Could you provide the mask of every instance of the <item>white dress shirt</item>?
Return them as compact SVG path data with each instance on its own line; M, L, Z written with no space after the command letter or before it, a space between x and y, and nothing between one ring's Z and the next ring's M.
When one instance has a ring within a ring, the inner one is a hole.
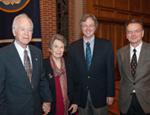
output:
M32 68L32 60L30 50L28 44L27 47L28 48L24 49L16 42L16 41L15 39L14 44L17 50L23 65L24 65L24 50L27 50L28 55L30 60L31 66Z
M131 44L130 47L130 62L131 62L133 54L134 54L133 50L136 49L136 53L137 61L137 64L140 56L140 54L143 42L141 42L135 49Z
M93 56L94 47L95 35L88 41L90 44L91 55L91 59ZM83 44L84 50L85 60L86 58L86 44L87 42L85 38L83 36Z

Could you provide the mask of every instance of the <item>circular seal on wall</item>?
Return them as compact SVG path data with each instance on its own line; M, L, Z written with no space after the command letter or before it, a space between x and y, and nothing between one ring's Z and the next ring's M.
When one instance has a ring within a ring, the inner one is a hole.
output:
M7 12L16 12L21 10L31 1L29 0L0 0L0 10Z

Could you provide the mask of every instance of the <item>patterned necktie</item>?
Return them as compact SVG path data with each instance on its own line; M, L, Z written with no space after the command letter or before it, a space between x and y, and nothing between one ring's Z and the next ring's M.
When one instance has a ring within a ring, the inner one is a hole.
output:
M91 63L91 56L90 43L88 41L86 44L86 59L87 69L89 70Z
M33 83L32 78L32 70L29 57L28 58L27 50L24 50L24 67L27 73L27 75L29 79L31 86L33 86L32 81Z
M136 53L136 49L133 50L134 53L132 57L131 64L131 73L134 80L136 72L137 62Z

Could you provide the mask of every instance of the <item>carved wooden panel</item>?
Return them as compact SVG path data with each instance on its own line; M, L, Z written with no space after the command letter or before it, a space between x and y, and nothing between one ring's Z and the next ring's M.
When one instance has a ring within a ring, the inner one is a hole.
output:
M144 27L144 34L143 41L148 41L148 40L147 37L148 39L148 34L145 34L148 32L148 28Z
M143 16L143 23L150 23L150 16Z
M103 21L99 21L99 25L95 34L97 36L101 38L102 38L106 39L111 40L113 47L114 54L114 58L115 68L117 68L116 53L116 51L128 43L126 37L125 28L124 23L120 24L119 24L112 22Z
M94 14L95 12L94 11L94 7L95 3L94 0L87 0L87 13L89 13Z
M148 17L149 15L150 17L150 12L149 8L150 4L150 0L87 0L87 13L91 13L95 15L96 17L101 18L103 19L101 20L109 20L110 18L110 21L114 20L118 22L124 22L124 23L129 20L135 18L139 19L146 22L149 26L150 25L150 21Z
M130 6L129 8L130 4L130 1L128 0L116 0L116 7L117 9L129 11L130 10Z
M108 34L110 34L109 39L110 40L111 40L113 46L114 56L115 61L114 59L115 67L116 67L117 62L116 57L115 53L116 55L116 46L115 48L116 44L116 40L117 32L117 27L115 23L108 23L110 26L110 30Z
M95 35L101 38L102 38L102 25L98 20L98 25Z
M100 5L99 2L99 0L93 0L93 5Z
M143 9L142 13L146 14L150 14L150 0L143 0L143 5L142 3L143 8L141 9Z
M111 8L115 8L115 0L99 0L100 7L101 6L110 7Z
M117 15L117 19L119 20L128 21L130 16L128 13L122 12L118 12Z
M99 13L99 9L100 8L96 7L94 9L95 12L94 13L96 17L100 17Z
M115 44L114 38L115 40L116 36L116 24L114 23L109 23L105 21L99 21L99 25L95 34L95 35L100 37L101 38L107 39L112 41L113 44ZM114 48L115 50L115 47Z
M108 39L109 41L110 37L110 33L109 35L110 31L110 27L109 23L102 23L102 31L101 29L102 38Z
M145 28L144 26L144 34L143 41L150 43L150 28L146 26Z
M101 8L99 10L99 17L110 18L111 19L115 19L116 15L115 11L113 10Z
M132 12L137 12L142 13L142 0L130 0L130 8Z
M115 23L110 23L112 24L108 23L110 25L110 29L109 33L110 35L109 40L111 40L113 45L113 49L115 50L115 46L116 42L115 44L117 34L117 30L116 32L117 27Z
M137 14L131 14L130 19L138 19L142 21L142 16Z
M122 25L120 24L117 25L117 30L116 43L116 50L120 49L120 47L121 49L124 44L124 40L127 38L125 38L126 36L125 32L125 28L123 24Z
M149 43L150 43L150 28L149 27L145 28L147 29L147 33L145 30L145 34L146 36L145 35L146 40L145 41Z

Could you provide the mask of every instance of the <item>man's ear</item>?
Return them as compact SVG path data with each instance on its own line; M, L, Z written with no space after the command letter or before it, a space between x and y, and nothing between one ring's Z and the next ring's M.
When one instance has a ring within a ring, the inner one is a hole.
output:
M16 36L16 32L14 28L12 28L12 32L14 36Z
M144 30L142 30L142 37L144 37Z

